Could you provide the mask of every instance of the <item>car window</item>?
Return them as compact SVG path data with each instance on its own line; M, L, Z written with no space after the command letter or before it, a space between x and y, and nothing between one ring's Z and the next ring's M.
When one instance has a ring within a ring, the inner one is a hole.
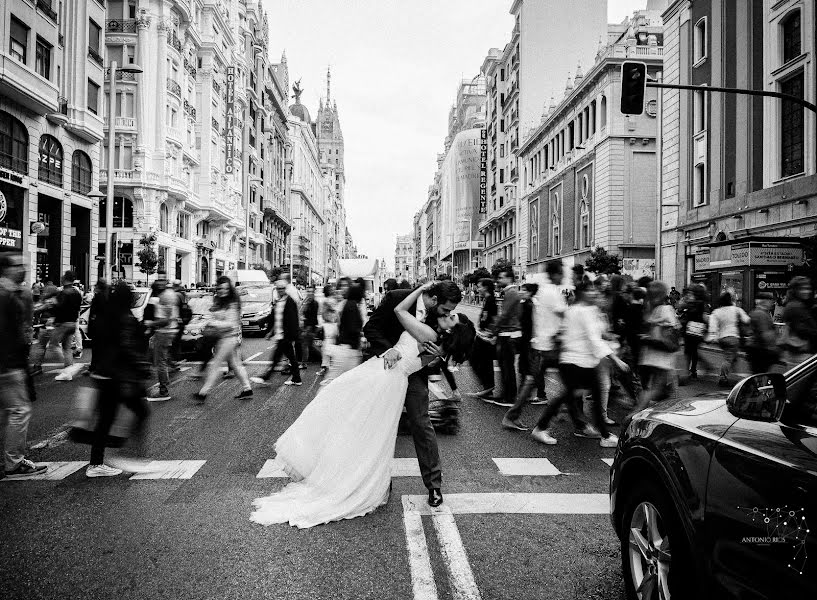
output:
M208 314L213 303L213 296L203 296L201 297L196 297L188 299L188 305L194 315L201 315Z
M273 298L272 289L270 288L241 288L239 291L240 297L242 302L271 302Z

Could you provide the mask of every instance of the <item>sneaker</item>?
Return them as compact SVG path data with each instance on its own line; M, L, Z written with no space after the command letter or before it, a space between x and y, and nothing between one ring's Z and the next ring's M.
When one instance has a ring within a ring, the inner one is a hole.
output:
M493 387L481 391L469 394L470 395L474 397L482 398L486 398L490 397L494 389Z
M595 439L600 439L601 435L599 431L594 427L588 424L582 429L574 430L574 436L582 438Z
M489 402L497 406L504 407L510 407L514 406L515 402L508 401L502 398L488 398Z
M619 438L615 435L611 434L606 438L602 438L599 443L602 448L616 448L618 444Z
M541 405L545 405L549 402L547 398L542 398L538 397L530 401L530 405L535 406Z
M284 382L284 385L291 386L301 386L303 382L299 381L295 381L290 379Z
M530 428L521 423L519 420L520 419L512 420L504 416L501 423L503 428L521 431L529 431Z
M269 385L269 381L261 377L253 376L254 377L250 377L250 381L253 383L260 385Z
M237 399L249 398L253 396L253 391L250 389L246 390L243 390L238 394L234 398Z
M543 444L548 445L553 445L557 444L557 440L551 435L548 430L542 430L536 427L531 433L531 437L536 441Z
M123 471L120 469L103 464L98 465L89 465L86 470L86 477L92 478L101 477L110 477L120 475Z
M172 399L166 387L160 387L158 391L154 393L149 395L147 398L148 401L153 402L166 401Z
M72 381L73 377L71 373L66 371L62 372L55 377L55 381Z
M24 458L13 470L5 472L6 477L15 478L21 478L39 474L42 473L48 469L48 465L39 465L28 459Z

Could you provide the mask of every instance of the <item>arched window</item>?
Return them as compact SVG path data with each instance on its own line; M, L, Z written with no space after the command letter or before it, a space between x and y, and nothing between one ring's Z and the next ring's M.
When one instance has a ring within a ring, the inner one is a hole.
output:
M600 128L605 129L607 125L607 101L606 96L602 96L600 104Z
M90 157L84 152L77 150L72 154L72 191L76 193L87 194L92 190L92 167Z
M5 111L0 111L0 166L26 175L28 174L28 148L29 138L26 127L20 121Z
M40 139L38 160L39 162L38 179L51 184L62 187L63 165L63 150L61 145L57 139L49 135L42 135Z
M579 216L580 232L580 237L581 247L590 247L590 221L589 204L587 200L582 200L580 204Z
M160 214L159 225L160 231L165 232L169 232L169 210L166 204L163 203L160 207Z
M555 193L552 200L551 207L551 254L556 255L561 252L561 237L560 233L561 229L561 206L559 194Z
M530 257L534 259L538 258L539 253L538 242L538 231L539 215L538 204L533 201L530 205L529 215L530 213L529 226L529 237Z
M133 205L132 200L126 197L114 196L113 212L113 228L133 228ZM107 221L106 213L107 203L107 199L100 199L99 210L99 227L106 227Z
M783 55L783 62L784 64L801 55L802 51L801 24L801 10L795 10L785 17L781 23Z

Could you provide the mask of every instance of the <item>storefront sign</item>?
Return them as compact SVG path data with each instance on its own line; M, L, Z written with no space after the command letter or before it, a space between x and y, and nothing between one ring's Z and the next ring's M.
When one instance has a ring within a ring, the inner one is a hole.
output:
M0 250L7 250L11 249L16 250L22 250L22 231L20 230L12 229L4 227L0 227Z
M480 134L480 176L479 199L479 214L486 214L487 210L487 170L488 148L488 136L487 129L483 128Z
M38 235L46 231L46 225L42 222L38 221L30 223L30 233L34 235Z
M694 269L697 273L697 271L706 270L711 268L710 261L710 256L711 254L709 249L703 249L698 251L695 255Z
M804 261L804 255L803 248L798 245L781 243L758 243L754 242L750 244L750 264L755 265L775 266L802 265Z
M14 183L18 185L24 185L24 176L8 170L0 168L0 179Z
M226 69L225 104L226 113L225 126L225 142L226 156L225 173L230 174L234 173L235 141L234 129L235 109L235 66L228 66Z
M774 294L773 295L777 304L782 304L787 292L788 285L791 275L785 272L755 272L754 291L754 298L757 298L757 294L762 292Z
M7 215L8 209L8 204L5 195L0 190L0 222L5 221Z

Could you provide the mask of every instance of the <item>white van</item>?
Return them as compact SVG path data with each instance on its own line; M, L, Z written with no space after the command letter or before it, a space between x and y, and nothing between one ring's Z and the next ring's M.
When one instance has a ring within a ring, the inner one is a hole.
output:
M234 286L254 287L265 286L270 286L271 282L266 274L263 270L247 269L242 269L240 270L231 270L226 272L225 275L231 279Z

